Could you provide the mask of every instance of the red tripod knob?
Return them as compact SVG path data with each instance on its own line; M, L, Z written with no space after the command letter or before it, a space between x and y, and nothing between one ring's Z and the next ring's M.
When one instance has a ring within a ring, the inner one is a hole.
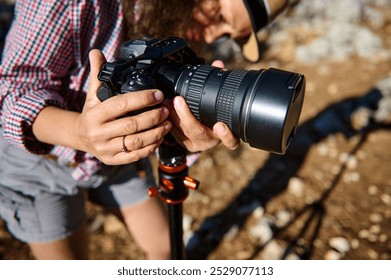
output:
M158 187L151 187L148 189L148 193L149 197L158 197L159 195L159 191Z
M186 187L193 190L197 190L199 186L200 182L195 179L188 176L185 176L184 180L183 182Z

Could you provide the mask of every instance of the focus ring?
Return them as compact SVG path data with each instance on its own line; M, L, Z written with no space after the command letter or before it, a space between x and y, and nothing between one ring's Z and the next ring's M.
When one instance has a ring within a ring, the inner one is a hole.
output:
M195 72L192 73L192 77L189 82L188 89L186 96L186 101L190 109L194 115L199 121L200 119L200 106L201 98L206 79L210 73L211 69L209 66L207 67L201 65L196 68Z
M242 81L244 77L248 71L240 69L232 70L228 75L222 86L217 98L216 119L219 123L219 121L226 123L232 130L232 123L233 109L235 97Z

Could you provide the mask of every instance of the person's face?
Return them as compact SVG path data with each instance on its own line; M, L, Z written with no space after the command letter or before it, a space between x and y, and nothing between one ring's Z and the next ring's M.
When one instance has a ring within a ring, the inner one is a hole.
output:
M188 39L194 41L199 41L203 38L209 44L225 34L233 38L242 38L251 34L251 25L249 16L245 6L242 0L199 0L193 11L193 16L196 23L187 31Z

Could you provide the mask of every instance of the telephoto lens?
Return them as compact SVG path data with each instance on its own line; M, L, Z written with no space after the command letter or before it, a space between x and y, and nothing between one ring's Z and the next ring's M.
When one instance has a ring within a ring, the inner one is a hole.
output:
M195 117L207 126L212 126L217 122L221 121L227 124L235 136L246 142L252 147L261 149L280 154L284 154L296 131L304 99L305 85L305 77L300 74L272 68L266 70L262 69L258 71L238 69L228 70L206 65L192 66L174 63L167 63L159 68L158 86L169 91L175 90L171 94L183 96Z
M165 97L171 99L178 95L183 96L195 117L205 125L211 126L220 121L226 123L235 135L253 147L280 154L284 154L296 131L304 99L305 85L305 77L300 74L272 68L268 69L252 70L236 69L228 70L206 65L203 58L197 56L184 40L179 38L172 38L158 39L146 37L125 42L121 48L121 57L112 63L105 63L102 67L97 78L104 83L98 92L98 98L103 101L115 95L129 93L144 89L157 88L163 91Z

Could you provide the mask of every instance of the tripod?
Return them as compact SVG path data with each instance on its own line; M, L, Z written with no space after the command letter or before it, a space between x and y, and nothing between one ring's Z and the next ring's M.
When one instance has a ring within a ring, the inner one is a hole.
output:
M187 197L189 193L189 189L197 189L199 185L198 181L188 176L188 168L186 164L186 156L187 150L178 144L171 134L168 134L165 138L164 142L159 146L159 165L158 169L159 181L158 187L150 188L148 193L152 197L158 197L168 205L171 251L171 259L176 260L181 260L185 259L185 250L183 242L183 202Z

